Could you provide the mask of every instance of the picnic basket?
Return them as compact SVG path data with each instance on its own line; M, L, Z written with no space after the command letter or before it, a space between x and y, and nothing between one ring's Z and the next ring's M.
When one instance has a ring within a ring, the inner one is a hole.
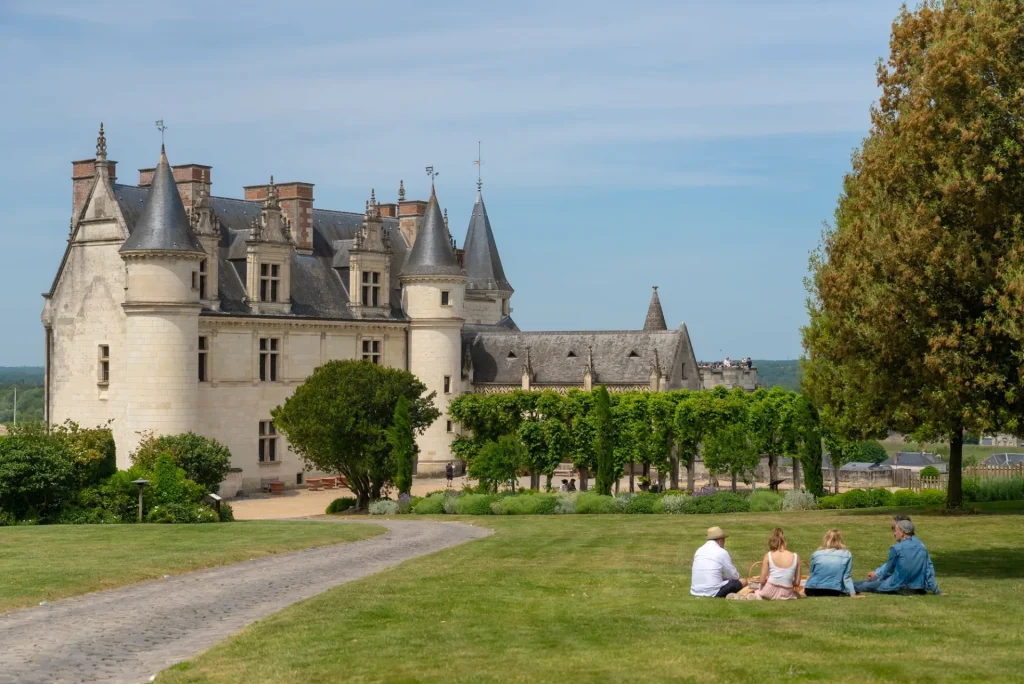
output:
M738 593L742 596L753 592L760 588L760 578L764 561L760 560L751 564L748 570L747 576L748 584ZM809 576L810 567L809 562L805 559L799 560L800 570L800 585L798 592L802 597L804 593L803 588Z

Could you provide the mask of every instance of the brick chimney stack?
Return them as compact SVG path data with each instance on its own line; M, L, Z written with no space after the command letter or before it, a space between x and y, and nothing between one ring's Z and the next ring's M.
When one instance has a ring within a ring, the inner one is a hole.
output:
M428 202L420 200L403 200L398 203L398 209L397 213L399 222L399 229L405 238L410 247L414 244L419 230L424 220L426 210Z
M211 195L212 175L212 167L198 164L173 165L172 171L179 193L186 210L191 210L203 192L207 195ZM149 187L152 183L155 168L140 169L139 187Z
M72 161L73 198L72 217L76 220L87 199L95 176L96 158ZM111 183L116 182L116 161L108 161L109 176Z
M301 182L275 183L282 212L288 220L292 240L298 253L311 254L313 247L313 226L314 184ZM248 201L262 201L266 199L268 185L244 186L244 199Z

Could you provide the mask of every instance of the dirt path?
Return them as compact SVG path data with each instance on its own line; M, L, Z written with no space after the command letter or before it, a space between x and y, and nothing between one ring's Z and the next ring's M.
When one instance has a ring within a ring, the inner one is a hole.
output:
M255 621L337 585L370 575L407 560L492 534L489 530L465 524L418 521L377 521L364 519L358 522L387 526L388 533L371 539L272 556L62 600L49 604L0 615L0 683L143 682L168 666L194 656ZM323 524L346 524L340 521L327 521Z

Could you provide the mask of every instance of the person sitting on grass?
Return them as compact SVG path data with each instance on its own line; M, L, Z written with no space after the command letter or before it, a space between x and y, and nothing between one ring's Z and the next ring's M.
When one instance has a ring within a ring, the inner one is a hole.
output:
M831 597L846 596L860 597L864 595L856 593L852 576L852 555L845 545L839 529L830 529L825 535L821 546L812 555L810 561L810 573L805 585L805 593L807 597Z
M750 600L790 600L797 599L800 582L799 559L797 554L788 550L784 532L781 528L774 528L769 539L769 550L763 558L759 589L747 594L730 593L727 599Z
M912 594L941 593L937 584L933 564L927 549L915 536L915 526L908 516L898 516L891 527L896 542L891 546L887 562L868 574L868 580L854 583L855 592Z
M723 598L732 593L740 591L748 582L741 578L732 562L730 554L724 548L727 535L720 527L715 526L707 529L706 542L695 553L692 567L691 586L691 595L701 597L710 597Z

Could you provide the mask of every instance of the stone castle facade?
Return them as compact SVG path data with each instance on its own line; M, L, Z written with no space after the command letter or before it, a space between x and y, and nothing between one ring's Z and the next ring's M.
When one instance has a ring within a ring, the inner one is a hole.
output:
M515 389L588 389L602 383L611 391L699 389L704 385L685 324L669 331L655 287L643 329L631 331L521 332L511 318L513 288L506 277L479 186L465 240L458 249L432 187L430 200L407 200L401 183L396 203L378 203L372 191L362 214L315 208L312 183L270 183L245 187L243 200L212 196L212 167L195 164L171 166L163 149L156 167L141 170L137 185L119 184L101 126L95 158L73 162L73 211L68 245L44 305L46 420L55 425L70 418L88 426L112 422L121 468L144 435L191 431L215 438L229 447L244 489L275 478L292 487L303 483L303 464L272 426L270 415L317 366L334 359L360 359L412 371L434 392L443 416L419 438L418 474L439 473L452 457L450 447L459 429L444 412L450 399L464 392L506 392ZM741 377L714 381L753 389L757 370L737 369Z

